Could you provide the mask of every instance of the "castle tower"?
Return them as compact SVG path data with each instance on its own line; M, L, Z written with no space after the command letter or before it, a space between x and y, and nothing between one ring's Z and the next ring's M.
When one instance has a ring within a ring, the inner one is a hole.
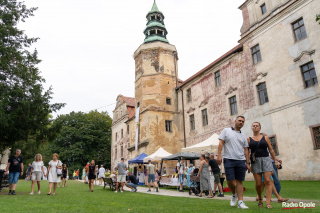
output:
M139 148L137 154L144 152L149 155L156 151L160 146L169 152L174 153L180 152L180 144L179 137L181 124L179 119L177 95L176 90L178 78L177 65L177 52L175 46L171 45L166 38L167 32L164 23L164 15L158 8L155 1L150 12L149 11L146 17L148 21L146 29L144 30L145 38L144 43L134 52L135 66L135 90L136 110L140 106L139 125Z

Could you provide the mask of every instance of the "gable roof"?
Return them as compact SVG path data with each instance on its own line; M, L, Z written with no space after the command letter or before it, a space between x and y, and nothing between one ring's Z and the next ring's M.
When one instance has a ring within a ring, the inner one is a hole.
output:
M124 102L128 105L127 106L135 107L135 98L122 96L122 102Z

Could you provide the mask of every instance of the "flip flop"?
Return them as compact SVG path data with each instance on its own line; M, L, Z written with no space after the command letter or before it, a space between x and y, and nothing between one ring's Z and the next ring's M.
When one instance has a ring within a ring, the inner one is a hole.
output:
M281 198L283 199L278 199L278 203L280 203L285 202L289 200L288 198Z

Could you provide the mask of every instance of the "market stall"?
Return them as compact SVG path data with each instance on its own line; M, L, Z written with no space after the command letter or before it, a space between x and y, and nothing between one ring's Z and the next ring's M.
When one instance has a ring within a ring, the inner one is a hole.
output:
M139 176L139 185L144 185L145 183L145 169L143 163L144 163L143 160L146 156L147 157L149 156L144 153L143 153L138 156L128 161L129 164L139 164L135 167L136 171L134 171L134 173L138 178Z
M168 152L161 147L156 151L156 152L143 159L144 162L148 162L148 160L150 160L154 162L156 161L160 161L163 159L161 158L167 157L171 155L172 155L172 154Z
M199 159L199 155L197 154L186 152L183 152L175 154L162 158L161 163L161 170L162 172L163 161L176 161L181 162L179 161L183 158L185 160L195 160ZM171 174L167 171L166 175L161 173L160 183L161 185L174 186L179 186L179 182L178 175L176 174ZM183 182L183 186L186 186L187 184L187 179L185 178Z
M202 142L189 147L183 148L180 150L183 152L200 153L216 153L218 148L219 142L219 135L214 133L214 134L204 141Z

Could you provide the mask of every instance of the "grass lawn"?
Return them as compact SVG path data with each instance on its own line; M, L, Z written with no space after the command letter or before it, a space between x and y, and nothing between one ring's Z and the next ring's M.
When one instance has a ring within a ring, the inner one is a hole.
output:
M116 194L108 189L104 189L96 185L94 192L88 192L88 185L74 181L69 181L66 188L58 188L55 196L49 196L45 194L48 192L48 184L45 180L41 182L42 190L42 195L29 195L30 191L30 181L19 180L16 196L10 196L6 195L8 191L4 189L0 194L0 212L150 212L154 213L161 212L236 212L240 210L230 206L228 200L203 199L171 197L143 194L145 193L135 193L125 192ZM301 189L306 188L302 185L306 183L309 189L308 193L312 194L319 197L319 188L317 188L315 183L310 185L308 182L293 182L288 185L298 188L299 192L295 192L295 195L302 195ZM256 202L245 202L250 209L246 212L277 212L282 211L281 204L273 203L274 209L258 208ZM303 211L314 212L320 212L320 206L317 206L316 209L306 209L288 210L288 212L299 212ZM248 189L246 196L252 193ZM286 193L290 193L290 189L286 189Z

